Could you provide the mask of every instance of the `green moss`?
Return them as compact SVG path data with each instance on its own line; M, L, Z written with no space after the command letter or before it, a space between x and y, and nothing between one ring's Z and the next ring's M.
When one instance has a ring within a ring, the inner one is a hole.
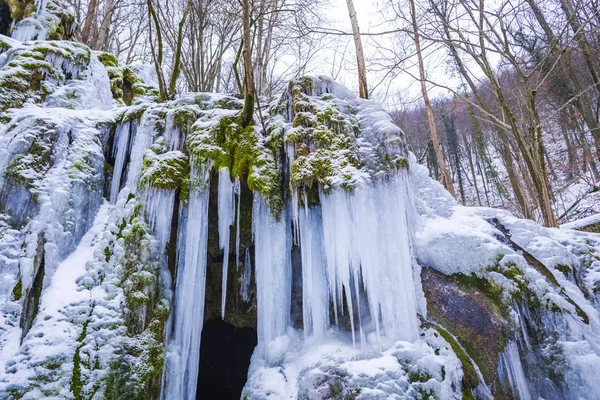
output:
M557 269L561 272L562 272L565 277L569 277L570 275L573 271L570 265L566 264L559 264L554 267Z
M129 105L133 104L136 99L143 96L158 97L158 89L153 86L147 85L142 78L138 75L130 68L126 66L118 66L118 61L116 66L107 66L107 71L110 81L113 98L122 104ZM111 58L110 55L103 56L105 62L113 64L117 58Z
M30 147L25 153L14 158L7 167L5 173L5 177L13 182L20 184L29 189L35 189L40 180L43 176L51 167L54 160L53 154L56 137L56 131L54 125L43 120L37 120L41 126L33 132L33 136Z
M230 110L241 110L243 107L239 100L233 98L227 97L225 97L215 102L215 108L225 109Z
M117 58L113 54L105 52L97 51L96 55L99 61L106 67L118 67L119 63Z
M75 351L73 362L73 370L72 377L70 383L70 389L73 396L75 400L80 400L84 398L83 393L82 394L84 383L81 377L81 356L80 352L84 344L90 319L88 318L92 315L93 307L88 317L84 323L82 331L77 340L79 344Z
M160 295L158 280L160 272L160 263L153 257L148 228L141 218L141 210L137 203L125 226L121 226L125 255L120 261L123 267L122 283L125 300L125 321L127 328L128 337L116 345L119 349L116 357L109 365L108 371L104 378L104 399L139 399L158 398L160 394L160 379L164 362L165 347L163 330L169 314L169 302ZM140 315L145 315L146 319L140 319Z
M311 78L301 78L290 83L291 107L293 112L292 127L284 138L286 143L293 144L296 151L295 159L291 166L291 182L293 186L309 188L318 183L327 188L337 184L348 189L352 189L362 174L360 170L363 166L360 160L359 150L354 129L354 121L340 111L333 100L325 107L317 108L306 94L312 94L313 82Z
M479 377L475 368L472 360L450 333L438 325L427 324L437 330L442 337L449 343L453 351L459 359L462 365L463 371L462 387L463 391L463 399L467 399L472 398L472 392L479 384Z
M23 288L22 287L22 280L20 276L19 277L19 278L13 289L12 293L11 298L13 301L18 301L21 299L22 295Z
M208 130L199 128L188 135L186 143L188 149L193 156L192 158L201 165L212 165L215 170L226 168L230 169L232 177L246 178L249 189L257 192L263 195L272 213L278 218L283 208L283 191L279 169L275 160L276 154L264 145L261 141L258 133L252 125L242 129L236 117L230 116L221 118L217 124Z
M132 121L137 120L139 121L148 108L147 105L140 105L138 106L126 108L128 109L118 117L116 123L123 123Z
M149 150L144 156L142 170L142 177L140 181L140 185L147 185L157 189L174 190L181 189L184 195L182 198L186 198L189 184L189 172L190 174L188 159L184 154L178 151L172 151L161 154L157 154Z
M11 18L17 21L25 18L32 14L35 10L35 4L33 0L5 0L9 8Z
M503 300L503 290L501 286L490 280L473 274L467 275L461 273L457 273L450 276L451 280L458 284L460 286L465 286L473 288L477 290L492 301L492 302L497 308L501 315L505 315L509 312L507 306Z
M187 106L189 107L180 107L174 110L174 121L175 125L179 127L181 131L184 135L188 132L190 127L198 118L195 107Z
M0 112L10 108L18 108L27 101L37 103L42 102L55 87L55 85L46 83L46 78L51 78L60 85L68 79L78 79L78 70L82 70L89 65L90 50L84 45L68 42L37 41L33 45L16 48L12 50L11 59L0 71L0 87L2 94L0 98ZM58 69L54 65L56 58L66 60ZM74 72L76 76L70 76Z

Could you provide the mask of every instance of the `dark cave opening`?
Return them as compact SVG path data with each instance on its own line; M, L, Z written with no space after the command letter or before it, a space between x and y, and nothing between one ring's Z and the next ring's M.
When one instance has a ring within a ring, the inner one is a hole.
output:
M251 328L238 328L221 320L213 320L205 322L202 332L199 371L196 399L208 400L213 399L218 400L239 399L246 381L251 356L257 343L257 337L256 330Z

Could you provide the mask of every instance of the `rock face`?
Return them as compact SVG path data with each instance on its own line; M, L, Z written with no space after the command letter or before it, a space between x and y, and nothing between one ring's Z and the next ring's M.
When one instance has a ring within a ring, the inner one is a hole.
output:
M0 398L50 398L194 398L214 375L237 384L248 377L242 396L259 399L302 398L598 398L600 366L599 335L600 240L596 234L562 229L546 229L497 209L460 207L406 150L402 134L377 104L359 98L327 77L300 77L261 110L265 123L243 128L236 121L243 102L234 95L190 93L164 103L156 103L156 89L109 54L93 52L81 44L59 41L26 42L0 35L0 291ZM207 326L203 347L237 337L240 355L256 344L252 359L223 365L202 376L201 327ZM39 29L16 31L43 38Z

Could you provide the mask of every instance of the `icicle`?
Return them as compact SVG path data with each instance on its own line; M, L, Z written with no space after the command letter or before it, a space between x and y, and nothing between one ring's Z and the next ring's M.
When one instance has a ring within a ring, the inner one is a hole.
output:
M234 181L234 192L236 196L237 201L236 224L236 269L238 268L240 261L239 255L240 245L240 213L241 191L241 186L240 182L239 177L236 177Z
M261 194L255 193L253 204L253 229L255 248L255 279L257 287L257 318L258 344L264 352L265 359L270 363L274 363L278 361L285 351L285 339L281 338L285 333L289 325L291 294L291 233L289 229L289 219L284 211L279 220L275 220Z
M506 347L505 351L500 355L499 370L500 376L507 379L514 393L518 396L520 400L530 400L531 398L528 388L527 383L522 364L520 359L518 347L515 341L510 341Z
M183 143L183 139L180 127L175 124L174 112L172 110L166 114L165 123L165 135L169 151L180 150Z
M158 241L158 248L164 251L170 236L173 211L175 199L175 190L156 189L148 186L145 191L143 204L145 208L147 218L151 226Z
M189 195L184 247L180 249L176 289L175 307L172 313L174 317L173 333L167 348L167 363L164 389L161 398L166 399L195 399L198 373L200 344L204 315L208 228L208 205L209 195L207 173L195 171L193 167L191 182L197 182L200 177L201 187L191 189Z
M229 258L230 232L230 227L233 223L235 210L234 205L234 186L231 180L229 171L226 167L219 170L218 197L218 216L219 242L220 248L224 250L223 265L222 288L222 319L224 319L225 311L227 287L227 281Z
M149 149L152 144L156 134L155 119L153 115L149 113L143 114L134 136L130 142L130 157L126 185L133 193L137 188L142 171L143 159L145 152Z
M323 233L321 211L319 207L301 209L299 215L298 226L302 265L303 301L303 320L305 337L312 331L314 336L322 336L329 326L329 297L324 253L323 248ZM303 202L307 204L306 197Z
M410 208L404 183L405 175L401 174L387 180L371 184L363 184L355 189L353 193L337 190L328 194L320 193L322 209L324 248L327 264L329 287L336 316L343 306L342 299L345 294L354 339L353 323L355 310L354 304L360 305L359 297L361 288L365 290L372 323L379 338L382 333L391 338L412 341L416 340L418 331L416 291L412 265L413 259L411 248ZM363 329L359 313L359 330Z
M250 296L251 274L251 261L250 250L251 249L247 248L245 254L244 270L242 284L242 290L241 294L244 302L250 302Z
M120 189L121 182L124 171L126 156L128 152L128 147L130 132L130 127L131 123L129 121L119 125L118 126L115 133L115 139L113 147L113 156L115 159L112 178L110 196L110 201L113 205L116 202Z

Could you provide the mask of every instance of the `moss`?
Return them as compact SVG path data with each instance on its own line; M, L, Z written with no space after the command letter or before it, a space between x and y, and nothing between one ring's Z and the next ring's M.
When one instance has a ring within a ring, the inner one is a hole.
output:
M362 174L360 170L363 166L360 160L359 150L354 129L354 121L342 113L333 101L328 106L318 109L312 103L307 95L313 92L313 82L311 78L303 78L290 82L291 108L293 113L292 128L285 136L285 143L293 144L296 152L291 168L291 184L296 187L309 188L318 183L327 188L335 185L339 185L348 189L352 189Z
M8 6L10 11L10 15L12 19L18 21L27 17L32 14L35 10L35 4L33 0L5 0Z
M187 134L192 124L196 121L198 117L196 112L196 108L192 107L178 107L174 112L174 122L176 126L178 126L183 134Z
M128 337L118 344L117 357L110 362L108 371L104 378L104 399L155 399L159 397L162 370L164 362L165 347L163 330L169 314L169 302L159 294L158 280L160 265L153 255L147 226L141 218L141 210L137 203L125 226L121 225L120 234L123 238L124 256L120 261L123 266L122 284L125 298L125 321ZM140 319L140 315L145 315L146 319Z
M230 110L241 110L243 106L239 100L229 97L225 97L215 102L215 108L225 109Z
M189 183L189 176L190 172L188 158L183 153L176 151L167 152L162 154L157 154L149 150L144 156L142 170L142 177L140 181L140 185L147 185L157 189L172 190L180 189L183 194L181 197L186 199Z
M37 120L40 127L34 131L29 149L22 155L15 157L8 165L5 172L5 177L15 183L21 184L29 189L36 189L36 186L45 173L51 168L54 160L53 154L56 137L56 131L54 125L43 120Z
M105 52L97 51L96 55L99 61L106 67L118 67L119 63L117 58L113 54Z
M565 277L569 277L570 275L573 271L570 265L566 264L559 264L554 267L557 269L561 272L562 272Z
M22 295L23 288L22 287L22 280L20 276L19 277L19 278L13 289L12 293L11 298L13 301L18 301L21 299Z
M123 123L130 122L135 120L139 121L148 108L147 105L138 105L140 106L129 107L124 113L120 114L117 118L117 123Z
M395 160L395 162L398 168L407 169L409 169L409 162L407 158L405 157L397 157Z
M142 78L138 75L130 68L126 66L118 66L118 61L116 66L107 66L107 71L110 81L113 98L123 105L132 105L136 99L143 96L158 97L158 90L153 86L147 85ZM104 62L111 63L115 62L117 58L111 58L112 54L107 56L103 56Z
M278 218L283 208L283 190L280 172L275 159L275 154L261 142L259 135L253 125L242 129L235 116L222 117L216 125L208 129L198 128L187 136L186 144L194 159L200 165L212 165L215 170L226 168L230 169L232 177L246 178L249 189L257 192L263 195L272 213Z
M450 345L453 351L459 359L462 365L463 371L462 388L464 393L468 394L466 398L463 394L463 399L470 398L469 395L473 397L472 392L479 384L479 377L475 368L472 360L455 339L448 331L437 325L425 324L427 326L433 327Z
M83 393L83 389L84 383L81 377L81 356L80 352L84 344L90 319L88 318L92 315L93 307L88 317L84 323L83 328L81 333L77 339L78 345L75 351L73 361L73 370L72 377L70 383L70 389L73 396L75 400L80 400L84 398Z
M476 277L466 276L448 276L427 267L422 267L422 277L423 289L427 299L427 308L428 318L452 333L458 340L467 353L479 367L486 383L491 385L496 376L499 357L505 347L507 338L513 337L509 325L503 320L501 297L493 295L494 300L484 293L490 291L490 283ZM492 294L497 290L495 285L492 290ZM445 290L438 290L441 286Z
M489 299L490 299L502 316L507 314L509 310L503 300L503 290L501 286L492 281L474 274L467 275L460 273L450 275L451 280L458 284L460 286L465 286L473 288L477 290Z
M13 49L8 62L0 72L0 87L2 91L0 98L0 112L10 108L18 108L27 101L38 103L42 102L57 85L49 84L45 81L50 78L59 85L69 79L78 79L79 72L89 66L90 50L84 45L68 42L37 41L30 45ZM56 61L63 59L64 63L58 63L59 67L55 67Z

